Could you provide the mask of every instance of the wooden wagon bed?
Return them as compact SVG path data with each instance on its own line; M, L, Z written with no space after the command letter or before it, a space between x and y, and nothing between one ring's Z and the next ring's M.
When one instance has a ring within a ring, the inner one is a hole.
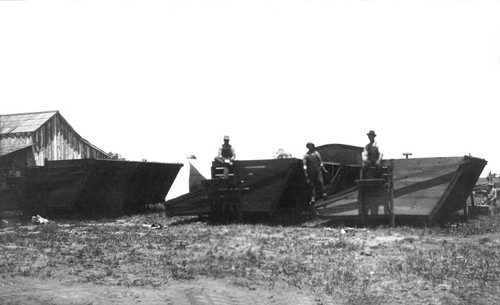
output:
M47 161L45 166L34 169L27 175L27 182L26 197L22 208L28 213L38 213L68 212L85 213L97 215L113 215L137 211L149 204L163 203L166 195L182 165L180 164L122 161L95 159Z
M471 195L472 190L487 162L482 159L465 156L463 157L448 157L401 159L390 160L385 162L392 162L393 170L393 208L396 219L401 218L416 219L420 218L427 221L448 216L452 213L465 208L467 197ZM336 219L359 219L358 190L356 186L347 190L333 194L325 199L316 203L315 207L320 216ZM384 215L383 206L381 206L378 215Z
M287 159L245 160L234 162L229 179L225 181L221 179L221 168L212 163L212 179L208 180L204 188L178 197L170 200L164 204L168 215L208 215L214 210L214 197L221 198L225 196L232 196L231 200L240 213L251 214L257 214L261 213L272 214L277 208L299 208L305 201L305 186L302 168L302 161L297 158Z

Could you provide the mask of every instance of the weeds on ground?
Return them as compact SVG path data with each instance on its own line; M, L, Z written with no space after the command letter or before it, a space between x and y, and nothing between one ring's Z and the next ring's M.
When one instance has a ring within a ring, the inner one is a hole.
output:
M426 248L426 237L435 234L459 237L500 232L497 217L474 219L464 223L448 225L440 228L380 227L347 235L340 233L340 228L325 228L318 224L307 227L253 224L210 225L204 219L190 218L165 219L162 214L149 214L112 220L79 222L61 221L44 226L16 225L0 232L0 273L4 277L14 276L71 278L78 281L109 285L138 286L158 286L179 280L189 280L198 277L231 278L242 283L267 287L295 287L321 293L347 296L350 304L383 304L391 294L411 295L416 290L435 298L439 294L444 299L467 301L474 294L492 294L500 288L500 251L490 236L479 238L473 243L446 242ZM389 236L403 236L396 243L373 246L367 250L364 240L378 236ZM142 223L164 222L167 226L161 230L144 229Z

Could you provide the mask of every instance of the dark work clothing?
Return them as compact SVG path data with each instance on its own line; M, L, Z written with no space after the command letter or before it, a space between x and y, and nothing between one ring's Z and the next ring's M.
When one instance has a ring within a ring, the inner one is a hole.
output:
M321 168L322 164L321 156L320 156L319 152L315 151L311 153L309 153L309 152L304 155L303 160L303 165L308 169L306 170L313 169L318 170Z
M233 150L231 145L227 144L228 145L224 144L222 146L220 155L225 159L231 159L233 156L234 155Z
M232 161L236 158L234 148L229 144L224 143L222 146L222 147L219 148L218 157L216 157L216 161L222 160L222 164L224 160L228 160Z
M230 144L228 144L224 143L221 148L219 148L218 156L213 159L225 168L222 170L224 170L223 179L227 179L229 174L229 168L232 164L232 163L235 158L235 154L234 150Z
M311 192L311 198L316 198L318 188L322 195L323 194L325 193L324 183L323 179L323 175L321 170L316 170L312 171L308 171L309 185Z
M378 143L375 141L372 143L368 143L364 148L363 155L363 159L365 166L378 166L381 164L377 164L381 159L381 154Z
M367 152L367 165L370 166L374 166L379 159L380 155L380 153L378 147L370 144L367 144L365 148Z
M317 189L323 194L325 193L324 183L323 179L322 170L323 163L320 154L316 151L308 152L304 155L303 160L304 169L308 179L309 179L308 183L311 191L311 195L312 199L316 199Z

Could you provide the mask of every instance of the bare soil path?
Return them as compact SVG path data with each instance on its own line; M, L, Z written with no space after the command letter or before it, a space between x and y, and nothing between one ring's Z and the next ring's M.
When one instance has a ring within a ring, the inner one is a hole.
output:
M180 282L155 288L145 288L95 285L84 283L64 283L53 280L36 280L28 278L15 278L17 279L0 281L0 303L4 305L12 305L16 304L31 305L49 304L56 305L110 305L114 304L129 305L135 304L170 305L245 305L268 304L282 305L297 304L311 305L332 304L346 304L327 296L318 296L292 288L271 290L258 288L239 287L225 280L197 280Z

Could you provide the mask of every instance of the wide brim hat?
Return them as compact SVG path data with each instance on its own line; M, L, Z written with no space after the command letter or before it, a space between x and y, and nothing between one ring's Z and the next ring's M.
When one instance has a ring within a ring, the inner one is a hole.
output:
M225 135L227 136L224 136L223 140L225 141L229 141L230 140L229 136Z
M368 136L372 136L376 137L376 133L372 130L370 130L367 134Z

